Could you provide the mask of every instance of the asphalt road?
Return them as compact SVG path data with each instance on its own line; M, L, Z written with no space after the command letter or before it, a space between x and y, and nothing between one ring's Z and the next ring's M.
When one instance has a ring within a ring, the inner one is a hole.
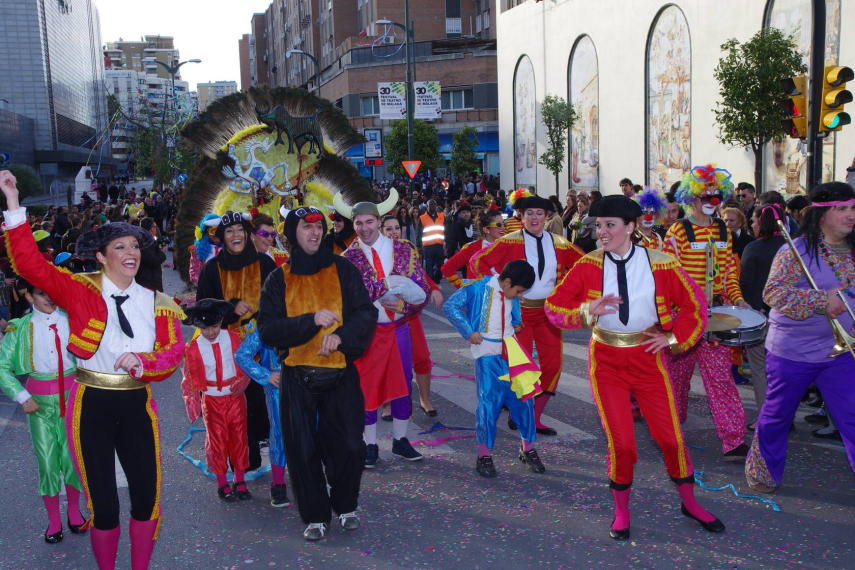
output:
M151 567L166 569L201 568L586 568L595 567L672 568L855 568L855 483L841 446L812 438L801 409L791 441L785 486L770 498L780 511L759 500L737 496L730 490L697 490L699 500L728 525L725 534L712 536L679 513L679 500L668 478L657 449L642 423L635 424L640 450L632 501L632 541L616 544L606 533L613 514L605 471L605 442L586 383L585 333L567 333L561 390L548 407L549 423L559 428L559 437L542 438L537 445L548 472L532 475L515 459L517 442L502 418L494 457L500 477L488 481L474 474L475 446L470 430L437 430L425 435L437 419L445 426L473 428L475 403L472 365L466 345L432 307L423 320L436 364L433 401L441 415L429 419L416 408L410 439L418 442L426 460L413 464L391 457L390 424L380 424L381 461L377 469L364 474L360 499L361 529L346 535L335 526L324 542L311 544L301 538L303 526L293 505L279 510L269 506L269 474L248 485L254 496L250 502L225 504L217 499L215 482L177 454L176 447L186 438L188 426L183 410L177 374L154 388L161 416L162 434L164 522ZM88 538L68 534L60 545L46 545L41 538L47 522L37 490L36 467L22 410L4 398L0 403L0 470L4 480L0 511L0 568L94 568ZM723 463L700 383L696 378L685 429L696 469L707 487L733 486L740 494L752 494L743 481L742 465ZM127 532L120 543L119 568L129 568ZM192 457L203 458L201 433L185 449ZM749 386L740 388L750 419L755 413ZM179 286L174 272L166 269L168 288ZM126 490L120 489L125 521L128 515Z

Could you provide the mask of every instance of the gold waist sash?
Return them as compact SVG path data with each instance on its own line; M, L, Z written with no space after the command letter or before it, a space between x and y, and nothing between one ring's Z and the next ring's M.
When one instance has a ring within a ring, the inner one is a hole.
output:
M526 308L540 308L544 307L545 303L545 299L533 299L521 298L520 303L521 307Z
M86 386L103 389L114 390L129 390L140 389L146 387L147 383L135 379L131 376L127 374L117 374L98 372L78 367L76 379L77 382Z
M593 336L594 340L613 347L637 347L651 338L644 333L649 332L658 332L654 326L644 331L636 332L619 332L611 331L597 327L593 327Z

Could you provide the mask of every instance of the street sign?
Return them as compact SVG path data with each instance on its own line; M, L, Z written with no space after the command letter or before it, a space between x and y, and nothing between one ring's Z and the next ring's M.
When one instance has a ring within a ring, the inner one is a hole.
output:
M383 157L383 150L382 129L376 128L367 128L363 130L366 141L364 144L364 155L366 159L378 159Z
M416 160L411 161L402 161L402 165L411 179L413 179L417 173L422 163L423 162Z
M382 166L385 162L381 159L365 159L364 164L367 166Z

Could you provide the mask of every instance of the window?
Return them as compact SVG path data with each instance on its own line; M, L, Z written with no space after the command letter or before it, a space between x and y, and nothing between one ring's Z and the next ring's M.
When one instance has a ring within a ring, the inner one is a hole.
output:
M364 96L360 97L360 116L375 116L380 114L379 106L379 98L375 95L373 96Z
M452 110L469 109L473 108L473 89L462 89L460 90L443 90L441 97L443 110Z

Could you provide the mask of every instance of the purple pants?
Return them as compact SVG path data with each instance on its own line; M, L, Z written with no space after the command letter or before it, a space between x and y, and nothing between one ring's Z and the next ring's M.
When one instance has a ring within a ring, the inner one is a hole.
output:
M789 431L802 397L811 383L816 383L843 439L850 466L855 472L855 361L849 353L821 362L802 362L786 359L769 352L767 356L766 365L768 384L766 398L757 421L752 449L746 462L746 474L750 478L774 487L780 486L786 459Z
M397 345L399 350L404 373L408 388L408 395L392 400L390 404L392 419L398 419L405 420L410 418L412 410L411 398L413 369L411 339L409 329L409 324L403 324L395 328L395 332ZM369 425L376 424L378 416L377 410L365 411L365 425Z

